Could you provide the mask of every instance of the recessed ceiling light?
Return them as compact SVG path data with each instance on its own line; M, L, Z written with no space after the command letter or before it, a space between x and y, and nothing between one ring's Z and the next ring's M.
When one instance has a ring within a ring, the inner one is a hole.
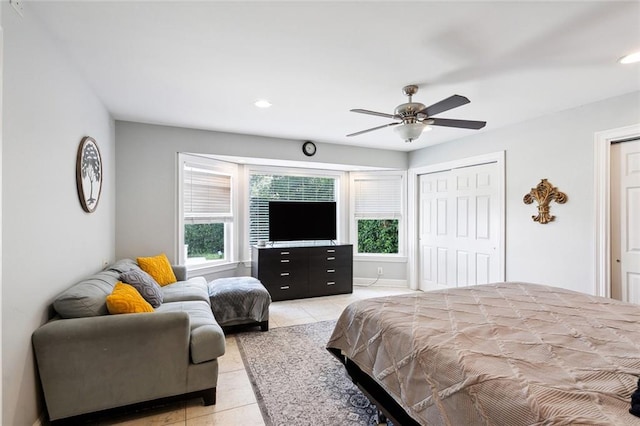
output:
M254 105L259 108L268 108L272 106L272 104L267 100L263 99L259 99L254 102Z
M638 51L625 56L618 60L622 64L630 64L640 62L640 51Z

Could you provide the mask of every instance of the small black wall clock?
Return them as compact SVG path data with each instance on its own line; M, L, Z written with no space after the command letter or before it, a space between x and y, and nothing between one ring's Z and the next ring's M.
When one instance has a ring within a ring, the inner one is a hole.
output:
M76 166L76 178L77 190L81 205L84 210L89 213L94 212L97 207L100 198L103 178L102 160L100 152L96 142L92 137L86 136L82 140L78 148Z
M306 141L302 146L302 150L304 154L308 156L312 156L315 155L316 151L316 147L314 143L310 141Z

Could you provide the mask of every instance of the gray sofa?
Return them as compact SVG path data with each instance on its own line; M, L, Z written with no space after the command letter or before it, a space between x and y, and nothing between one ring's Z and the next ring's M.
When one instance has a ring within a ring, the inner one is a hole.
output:
M218 358L225 353L225 335L212 314L206 280L201 277L186 279L186 268L178 266L172 267L179 282L162 287L164 302L152 313L110 315L106 306L106 298L111 292L121 273L140 267L132 260L124 259L77 283L58 296L53 303L56 316L33 333L33 345L50 421L167 397L186 394L202 396L206 405L215 404L218 370Z

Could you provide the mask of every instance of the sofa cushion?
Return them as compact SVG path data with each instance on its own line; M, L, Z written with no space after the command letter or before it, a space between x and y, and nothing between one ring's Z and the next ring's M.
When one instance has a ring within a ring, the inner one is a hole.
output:
M122 273L119 277L121 281L134 287L147 302L154 308L156 308L162 304L163 300L163 293L158 283L147 273L141 270L132 269L132 270Z
M186 301L182 302L175 302L163 303L155 312L185 312L189 315L190 331L190 352L192 363L197 364L213 360L225 353L225 337L223 331L216 321L210 308L209 304L203 301Z
M108 315L106 303L106 298L112 291L116 283L119 279L119 273L111 270L105 270L82 280L72 286L57 296L53 303L53 307L60 317L65 318L76 318Z
M172 269L176 278L177 281L186 281L187 279L188 273L187 269L185 265L172 265Z
M111 265L109 265L106 269L114 271L121 273L127 272L131 270L141 270L137 263L133 259L123 259L118 260Z
M137 313L154 312L153 308L133 286L121 282L117 282L112 292L106 299L107 308L110 314L126 314Z
M175 283L177 280L170 263L166 255L163 253L159 255L151 257L138 257L137 262L141 269L149 274L162 286L169 284Z
M163 294L163 299L164 303L170 302L195 300L204 301L209 305L209 292L207 283L204 277L193 277L186 281L181 281L161 287Z

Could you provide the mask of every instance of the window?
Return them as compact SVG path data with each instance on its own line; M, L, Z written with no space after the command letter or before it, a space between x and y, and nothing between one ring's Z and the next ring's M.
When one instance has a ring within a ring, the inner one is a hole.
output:
M180 154L181 186L180 196L181 202L180 239L181 243L179 249L184 264L191 268L195 268L223 263L230 263L233 259L232 252L233 230L234 224L233 187L235 172L235 165L200 157Z
M366 173L352 174L351 184L353 225L352 230L352 239L356 247L356 253L361 254L390 255L400 255L404 253L402 240L403 234L404 174L398 172L388 173L383 171L374 173Z
M295 172L291 174L271 170L267 171L251 170L249 174L249 245L255 244L260 240L269 241L269 213L268 206L270 201L337 201L336 196L339 185L339 177L330 175L313 175L303 171Z

